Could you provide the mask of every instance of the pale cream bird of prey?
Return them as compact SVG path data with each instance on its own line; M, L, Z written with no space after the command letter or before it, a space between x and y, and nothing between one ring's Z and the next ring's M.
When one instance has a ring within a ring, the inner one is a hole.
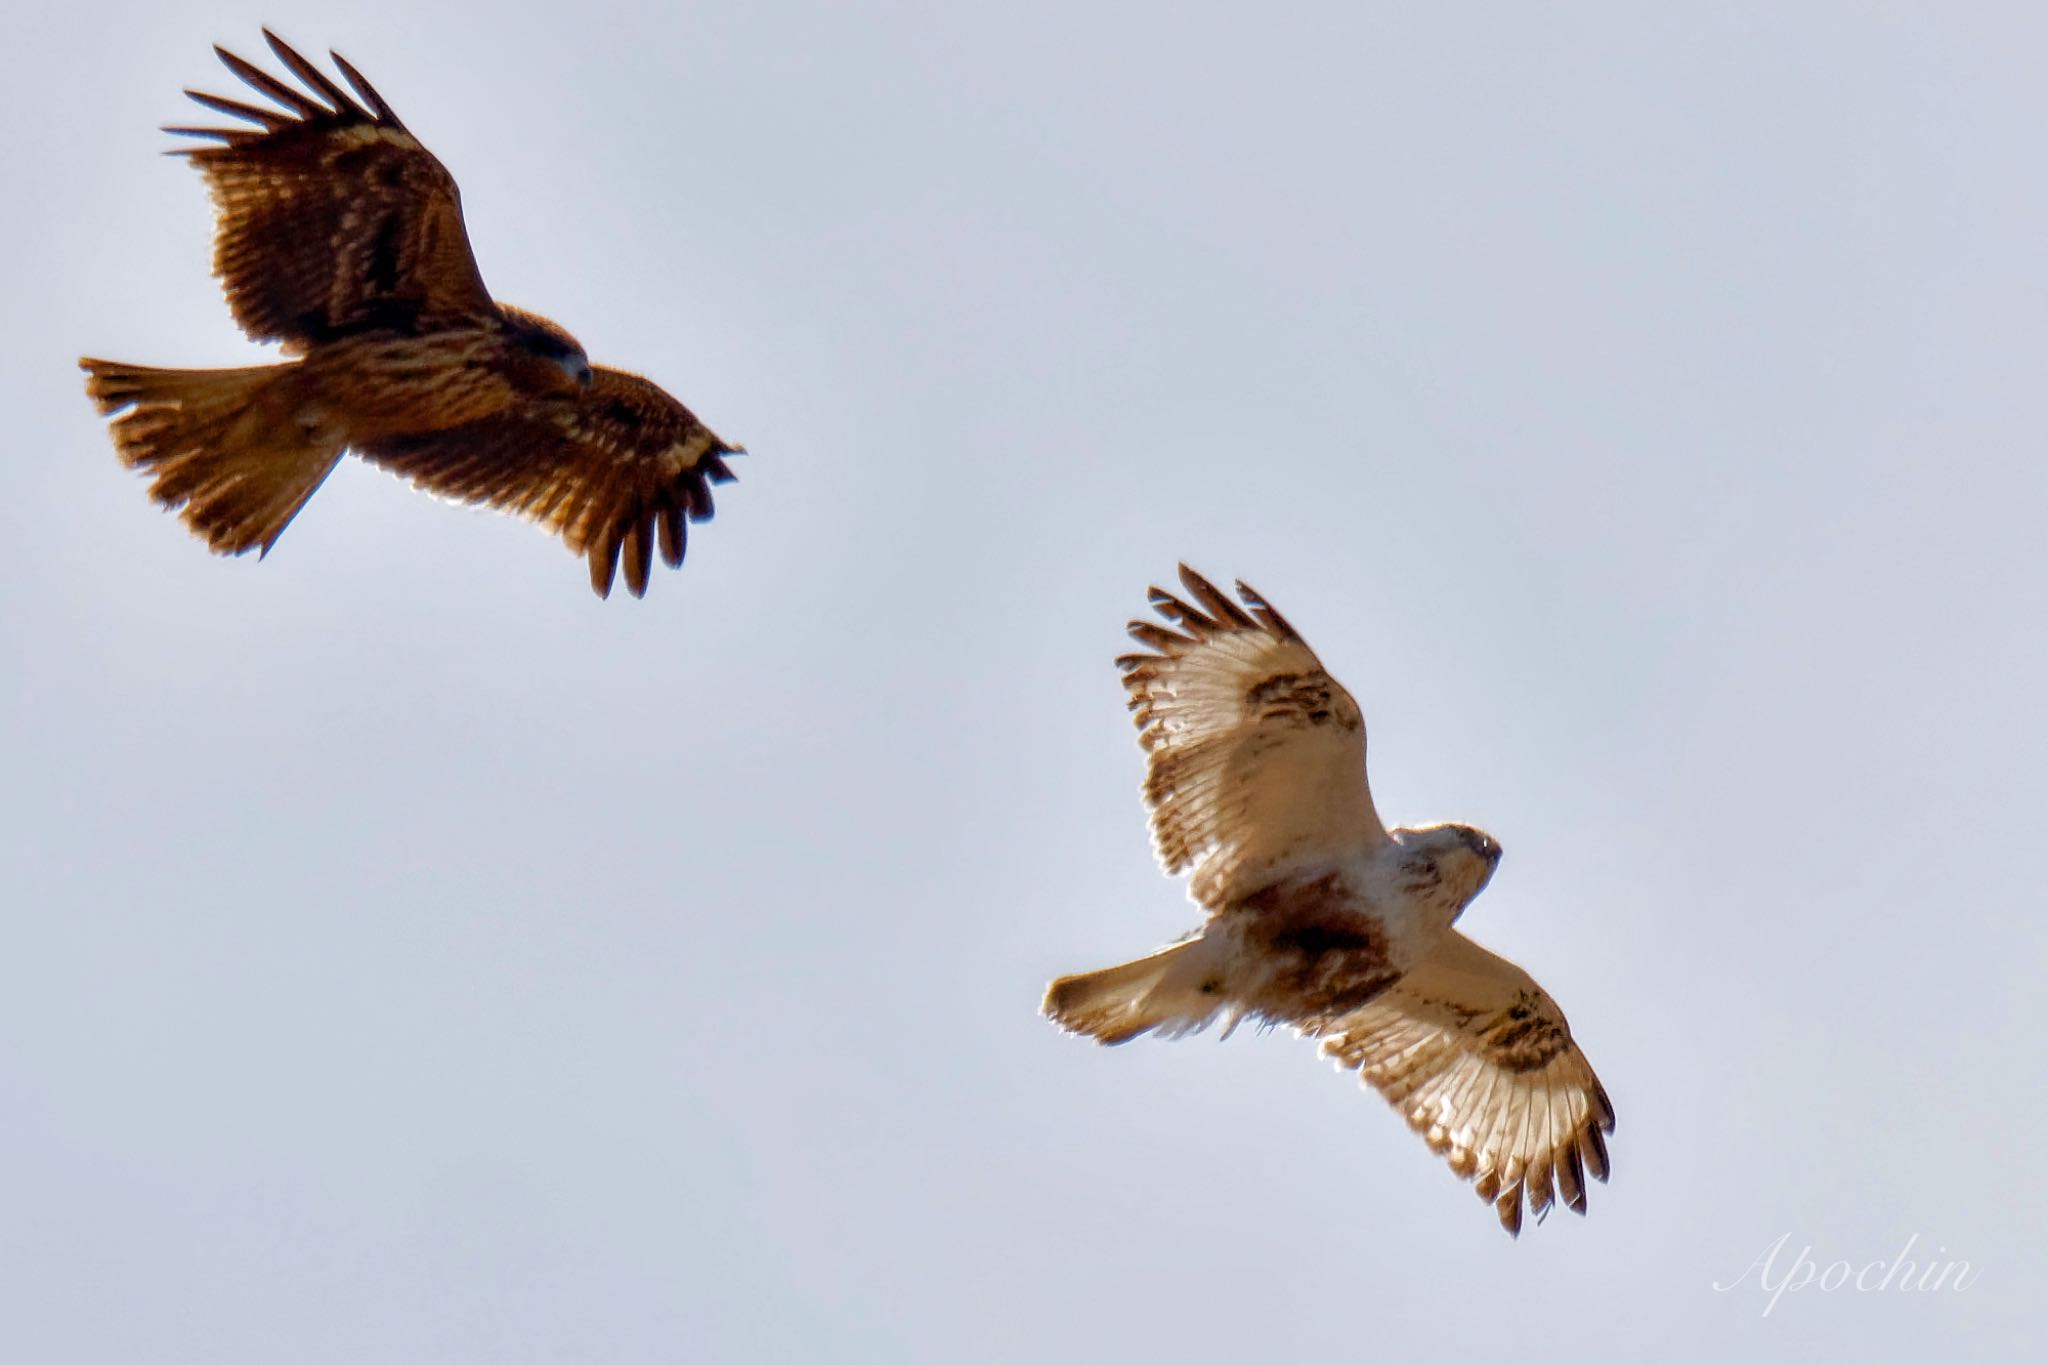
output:
M1525 1207L1540 1220L1555 1200L1583 1215L1587 1175L1606 1180L1613 1108L1553 999L1525 972L1454 930L1453 923L1490 880L1502 849L1488 834L1458 823L1386 830L1367 787L1365 730L1359 707L1283 617L1241 581L1238 603L1183 565L1184 598L1153 587L1149 602L1175 630L1136 620L1129 633L1149 649L1117 660L1149 763L1144 791L1157 853L1168 874L1191 872L1190 896L1209 913L1204 927L1179 942L1133 962L1052 982L1043 1009L1059 1027L1116 1045L1150 1031L1171 1039L1222 1019L1226 1033L1245 1018L1320 1040L1323 1053L1375 1086L1518 1235Z

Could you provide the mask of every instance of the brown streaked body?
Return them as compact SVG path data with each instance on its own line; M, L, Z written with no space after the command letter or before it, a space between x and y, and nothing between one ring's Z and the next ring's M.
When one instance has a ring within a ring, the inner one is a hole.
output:
M270 50L301 84L298 88L219 48L221 61L276 109L188 90L194 101L255 127L169 129L216 143L183 151L206 175L218 211L214 263L236 320L254 340L278 343L288 363L222 370L168 370L86 358L89 393L111 424L119 456L151 477L151 493L219 553L266 553L345 452L352 451L437 494L510 512L539 523L588 560L593 588L605 596L622 566L632 593L645 593L655 550L672 566L684 559L687 523L711 516L710 485L732 479L723 457L738 453L666 392L635 374L591 365L576 338L549 320L490 298L470 251L455 182L362 76L338 54L331 54L348 90L266 30Z
M1052 982L1043 1009L1060 1027L1115 1045L1151 1031L1169 1037L1250 1018L1320 1039L1324 1053L1373 1084L1460 1176L1471 1180L1511 1233L1519 1232L1525 1207L1540 1218L1555 1201L1583 1214L1586 1174L1605 1180L1613 1110L1553 1001L1520 969L1481 948L1452 927L1493 875L1502 850L1488 834L1458 823L1386 830L1366 784L1363 713L1292 628L1261 596L1239 582L1240 604L1182 565L1184 597L1153 588L1150 603L1175 630L1136 620L1129 633L1150 650L1119 659L1148 766L1144 789L1157 851L1168 873L1190 873L1189 894L1209 913L1205 925L1182 941L1133 962Z

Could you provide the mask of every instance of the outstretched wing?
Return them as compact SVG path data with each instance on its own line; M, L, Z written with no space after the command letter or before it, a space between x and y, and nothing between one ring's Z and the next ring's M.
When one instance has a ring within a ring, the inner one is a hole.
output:
M1150 603L1178 632L1147 621L1132 621L1129 634L1152 650L1118 659L1149 765L1145 787L1156 851L1169 874L1192 868L1190 895L1213 912L1269 882L1276 870L1363 852L1388 837L1372 805L1366 777L1364 728L1360 709L1288 623L1248 586L1237 583L1242 607L1183 564L1179 575L1192 602L1153 587Z
M252 122L258 129L171 127L168 132L216 140L221 144L180 150L205 172L218 210L214 263L237 321L254 340L284 342L289 350L369 326L404 328L433 320L489 315L495 311L471 253L455 183L443 166L412 136L370 84L339 54L330 55L360 101L266 29L270 50L305 86L299 90L222 48L214 49L227 68L285 112L189 90L188 96L210 109Z
M682 564L689 521L704 521L713 514L710 484L734 478L722 457L743 449L724 442L672 396L640 376L597 366L591 383L575 398L534 399L483 420L441 431L395 438L366 446L358 453L403 475L429 492L518 514L561 536L571 550L588 557L594 590L607 597L622 560L628 588L636 597L645 594L655 545L670 566Z
M1553 999L1521 969L1453 931L1430 956L1359 1011L1338 1020L1324 1035L1322 1050L1344 1068L1359 1070L1462 1178L1472 1178L1511 1235L1520 1233L1524 1200L1540 1221L1555 1198L1580 1215L1586 1211L1585 1175L1606 1181L1610 1169L1603 1134L1614 1130L1613 1108Z

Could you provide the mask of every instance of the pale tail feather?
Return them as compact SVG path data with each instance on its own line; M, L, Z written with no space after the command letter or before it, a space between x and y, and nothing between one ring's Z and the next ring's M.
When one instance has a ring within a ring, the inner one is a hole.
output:
M1160 950L1144 958L1097 971L1059 978L1048 987L1042 1011L1063 1029L1091 1036L1105 1044L1120 1044L1153 1029L1171 1038L1206 1027L1221 1011L1233 1008L1225 992L1218 948L1198 936Z
M218 553L266 552L338 462L344 446L338 437L308 428L299 409L294 364L211 370L160 369L87 358L79 363L88 373L87 391L104 415L120 414L110 426L122 462L151 475L150 497L168 508L179 509L186 524Z

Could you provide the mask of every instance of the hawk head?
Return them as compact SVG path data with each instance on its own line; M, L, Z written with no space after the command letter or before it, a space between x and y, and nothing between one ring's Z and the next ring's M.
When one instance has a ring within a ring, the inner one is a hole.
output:
M510 363L539 392L571 394L591 383L592 370L582 345L562 327L537 315L501 303L499 307L507 321L506 339Z
M1406 865L1424 881L1430 898L1448 905L1453 922L1464 907L1486 887L1501 857L1502 847L1491 836L1471 826L1449 823L1417 828L1401 828L1390 832L1406 853Z

